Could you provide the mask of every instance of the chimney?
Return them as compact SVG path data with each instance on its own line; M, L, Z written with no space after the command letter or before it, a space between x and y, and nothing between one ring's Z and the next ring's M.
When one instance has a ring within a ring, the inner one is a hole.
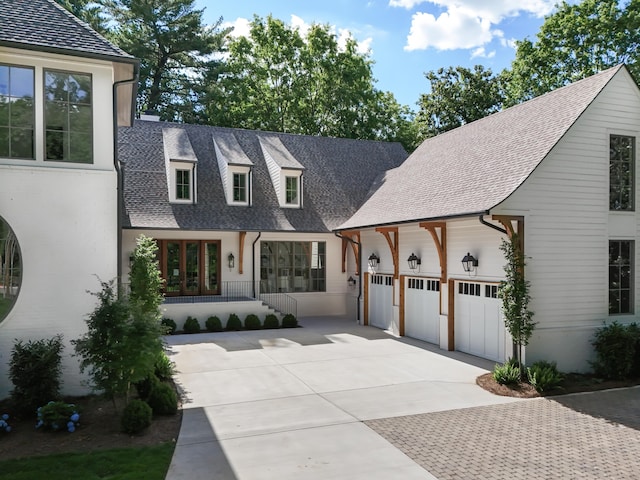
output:
M140 120L158 122L160 121L160 117L156 111L154 110L147 110L142 114L140 116Z

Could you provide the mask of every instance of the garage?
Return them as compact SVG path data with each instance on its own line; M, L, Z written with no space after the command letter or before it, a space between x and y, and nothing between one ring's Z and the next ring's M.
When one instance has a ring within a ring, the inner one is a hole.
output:
M455 349L467 353L484 358L500 362L505 361L505 343L506 333L501 313L501 304L497 294L498 284L478 282L457 281L455 291L454 329Z
M409 337L432 343L439 344L440 340L439 324L440 306L440 283L439 279L416 278L406 278L404 298L405 298L405 335Z
M393 313L392 309L393 303L393 275L384 275L376 274L370 276L369 295L369 324L376 327L387 330L392 328Z

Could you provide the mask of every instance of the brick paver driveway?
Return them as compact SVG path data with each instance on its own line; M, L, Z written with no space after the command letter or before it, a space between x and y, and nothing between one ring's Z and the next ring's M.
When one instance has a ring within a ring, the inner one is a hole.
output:
M587 394L570 395L551 399L539 399L507 404L485 406L391 418L372 420L364 422L440 480L455 479L640 479L640 387Z

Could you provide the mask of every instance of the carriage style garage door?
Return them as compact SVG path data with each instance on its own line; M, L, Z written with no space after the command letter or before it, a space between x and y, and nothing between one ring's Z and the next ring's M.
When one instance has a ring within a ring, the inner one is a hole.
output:
M369 324L373 326L387 330L391 328L393 314L392 310L393 300L393 276L389 275L371 275L370 279L369 298Z
M497 285L478 282L461 282L456 282L454 315L455 321L455 349L467 353L492 360L501 362L505 361L505 329L500 310L501 304L497 296Z
M440 338L439 328L440 298L440 281L435 279L411 278L406 278L405 291L405 335L410 337L429 342L439 344Z

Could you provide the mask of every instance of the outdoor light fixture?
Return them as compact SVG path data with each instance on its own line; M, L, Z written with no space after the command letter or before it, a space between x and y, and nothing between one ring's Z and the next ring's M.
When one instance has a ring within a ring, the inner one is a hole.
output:
M464 271L470 273L475 270L478 266L478 260L475 258L468 252L462 260L462 263Z
M374 253L373 253L369 256L368 260L368 264L371 269L375 271L375 270L379 264L380 260L380 258Z
M229 270L231 271L234 267L235 263L235 259L233 254L231 253L229 253L228 258L228 262Z
M348 284L351 288L352 287L356 285L356 279L351 276L348 279Z
M421 259L418 257L413 253L409 256L408 261L409 268L413 271L415 271L421 264Z

